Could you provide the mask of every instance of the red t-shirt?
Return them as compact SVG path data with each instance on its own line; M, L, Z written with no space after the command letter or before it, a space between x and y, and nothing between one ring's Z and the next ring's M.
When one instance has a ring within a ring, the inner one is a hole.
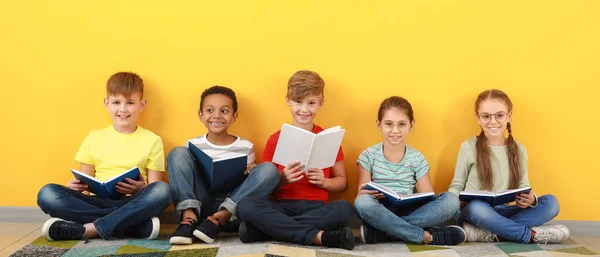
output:
M310 184L306 176L305 175L302 179L296 182L282 186L279 191L275 193L275 199L305 200L317 200L327 202L328 198L328 191L315 185ZM272 162L273 157L280 134L280 129L268 139L262 158L262 162ZM336 157L336 162L343 160L343 152L341 146ZM331 168L323 169L325 179L326 178L330 178ZM312 132L317 133L324 130L321 127L314 125ZM281 165L275 164L281 174L285 167Z

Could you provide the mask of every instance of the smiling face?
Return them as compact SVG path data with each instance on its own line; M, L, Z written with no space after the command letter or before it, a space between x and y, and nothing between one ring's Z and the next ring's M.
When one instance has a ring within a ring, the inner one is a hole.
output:
M382 133L384 145L400 146L406 143L406 139L409 133L412 129L414 125L414 121L415 120L411 121L405 110L393 107L384 111L382 119L377 121L378 127Z
M199 113L199 117L202 122L208 130L209 134L214 134L227 133L227 129L231 124L235 123L237 116L237 112L234 112L233 105L233 100L227 96L223 94L212 94L204 97L203 105Z
M134 92L127 97L122 94L110 95L103 101L113 121L113 125L116 130L122 133L129 133L133 132L137 129L137 125L136 121L139 114L144 109L146 101L142 97L140 92Z
M290 108L293 119L293 123L292 125L300 127L305 127L313 124L313 121L317 114L318 110L322 108L323 102L323 98L322 93L318 95L308 95L301 99L293 100L288 97L286 98L287 104Z
M506 104L502 99L493 98L489 98L482 101L479 104L477 112L477 116L479 124L483 131L486 137L490 139L497 139L504 138L504 132L507 127L507 123L510 122L512 114L508 108Z

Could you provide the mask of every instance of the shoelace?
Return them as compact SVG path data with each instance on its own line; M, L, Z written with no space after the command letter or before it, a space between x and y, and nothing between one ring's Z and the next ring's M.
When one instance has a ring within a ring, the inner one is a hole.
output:
M86 245L89 241L87 238L83 237L83 233L80 226L75 224L65 222L61 224L60 223L60 228L58 232L57 236L59 239L74 240L83 240ZM79 238L79 233L81 233L81 235Z
M558 235L555 233L553 233L549 230L544 231L536 232L536 235L535 235L538 239L538 243L542 242L542 240L544 244L546 244L552 239L554 239L558 241Z
M499 239L496 234L491 234L491 233L485 236L485 241L489 243L495 242L493 241L499 242Z

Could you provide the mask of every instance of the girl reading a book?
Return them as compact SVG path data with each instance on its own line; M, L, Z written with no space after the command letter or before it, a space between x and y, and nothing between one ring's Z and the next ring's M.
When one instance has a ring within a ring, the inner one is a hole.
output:
M405 98L394 96L384 99L379 108L376 124L382 135L384 141L368 148L360 154L357 164L359 177L359 187L355 205L358 216L362 219L364 224L361 228L361 238L363 243L371 244L394 239L400 239L406 242L441 245L456 245L464 242L466 236L464 230L458 226L434 227L456 216L459 208L458 195L450 193L443 193L424 204L410 204L397 207L386 206L379 201L385 197L383 193L377 190L369 190L365 188L368 182L373 182L390 189L400 196L413 194L417 188L420 193L433 191L429 175L429 166L424 156L418 151L406 144L406 139L415 124L412 106Z
M484 190L496 193L504 190L529 187L527 168L527 153L525 148L513 138L511 126L512 110L512 103L508 96L502 91L493 89L482 92L478 97L475 103L475 114L481 128L481 134L462 143L458 156L455 169L454 178L450 186L449 191L457 195L464 190ZM559 203L554 195L544 195L538 198L531 189L528 193L516 195L516 205L503 205L493 206L483 200L472 200L467 203L461 202L462 209L457 218L457 224L462 226L466 232L468 241L491 241L501 239L523 243L559 243L568 239L570 234L567 228L563 225L554 225L540 226L556 216L559 211ZM504 137L507 129L508 137Z

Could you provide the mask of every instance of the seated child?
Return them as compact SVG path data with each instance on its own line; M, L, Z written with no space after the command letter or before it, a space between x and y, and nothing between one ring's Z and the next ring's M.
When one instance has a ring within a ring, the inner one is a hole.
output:
M364 224L361 228L361 238L363 242L371 244L397 238L410 243L441 245L457 245L465 242L465 233L463 229L453 225L441 228L435 227L455 217L459 208L459 201L457 195L450 193L442 193L433 200L423 205L412 205L394 210L390 210L378 201L384 195L376 190L365 190L365 184L371 181L385 186L393 190L400 195L414 194L415 186L420 193L433 191L429 175L429 166L424 156L418 151L406 144L406 140L415 123L412 106L405 98L393 96L384 100L379 107L377 125L383 136L383 142L370 147L360 154L358 162L359 184L358 195L355 201L355 205L358 216L363 220Z
M173 191L175 208L182 221L170 239L170 244L192 244L192 234L206 243L212 243L220 232L223 226L228 225L229 221L236 217L239 202L244 198L250 196L266 199L277 186L279 179L279 174L276 167L271 163L264 163L256 166L254 148L250 141L228 133L228 127L234 123L238 116L238 105L235 93L230 88L219 86L214 86L202 92L198 116L208 131L205 135L189 140L186 146L180 146L173 149L168 155L167 162L169 178ZM213 158L226 158L243 153L247 155L247 177L242 184L229 192L223 193L214 193L207 189L206 183L201 175L198 164L188 147L191 143Z
M322 169L311 168L307 170L298 161L290 163L286 166L277 165L281 175L279 183L279 188L274 197L276 201L271 201L263 198L249 197L243 200L238 207L239 216L242 221L239 230L240 240L245 243L254 241L271 239L288 241L307 245L311 244L342 248L350 250L354 248L354 239L351 230L348 225L353 216L352 206L348 201L340 200L326 204L329 192L343 192L347 186L347 180L343 160L343 153L340 146L334 167ZM292 125L316 133L324 130L313 123L314 118L323 105L323 97L324 81L317 73L310 71L298 71L289 79L286 100L292 115ZM280 134L280 130L269 138L262 158L263 162L271 162L273 157Z
M130 237L154 239L158 236L160 225L157 215L171 203L171 194L169 185L162 181L164 166L164 152L161 138L152 132L137 125L136 120L146 105L146 101L143 97L143 81L137 74L129 72L120 72L111 76L107 83L107 96L104 103L114 123L103 129L90 131L74 158L81 163L80 171L97 178L102 181L109 179L135 166L139 167L141 175L139 181L127 179L127 183L120 181L116 187L118 192L131 195L115 200L103 199L83 193L88 187L75 179L71 180L67 187L55 184L47 184L38 192L38 204L43 211L53 217L44 223L41 234L48 240L77 240L99 236L104 239L110 239L114 237Z

